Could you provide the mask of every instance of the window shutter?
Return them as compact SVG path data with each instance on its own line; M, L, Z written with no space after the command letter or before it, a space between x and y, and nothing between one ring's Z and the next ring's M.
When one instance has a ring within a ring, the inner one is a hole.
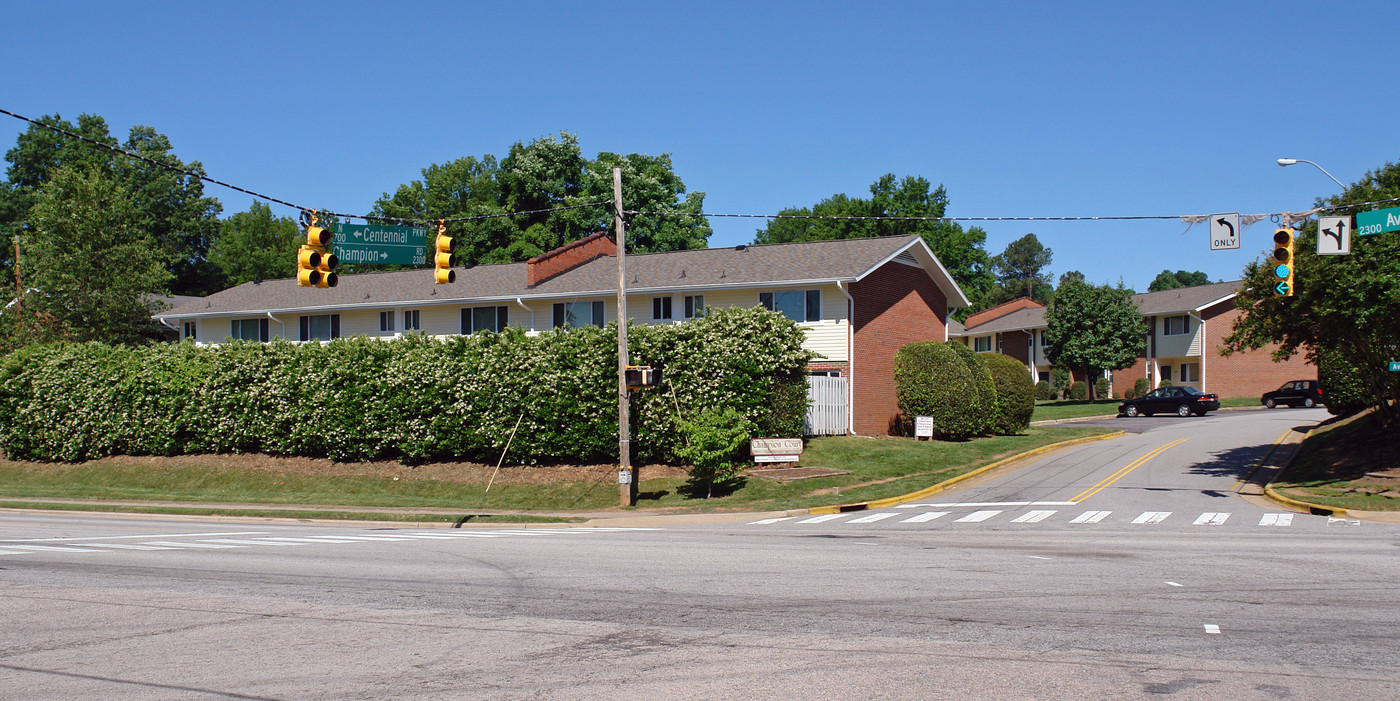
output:
M771 311L774 307L773 293L769 292L761 292L759 295L760 304L765 308Z
M260 320L260 340L265 343L269 341L269 320L265 318Z
M602 328L605 324L604 303L601 301L594 301L592 305L593 325Z
M562 303L555 303L553 306L553 327L558 328L563 326L565 321L564 306Z
M806 293L806 321L821 321L821 295L820 290L808 290Z
M310 340L309 317L307 316L300 316L299 319L300 332L299 336L299 340L304 342Z
M496 332L503 332L508 325L509 306L497 306Z
M460 309L460 333L463 335L470 335L473 331L471 327L471 309L465 307Z
M330 318L331 331L330 335L332 339L339 338L341 334L340 331L340 314L333 314Z

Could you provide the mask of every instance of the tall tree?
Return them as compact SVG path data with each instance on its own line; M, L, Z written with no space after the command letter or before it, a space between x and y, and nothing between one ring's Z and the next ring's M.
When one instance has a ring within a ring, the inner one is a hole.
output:
M1056 292L1045 313L1048 340L1047 357L1053 363L1081 370L1085 379L1090 382L1103 371L1122 369L1132 365L1143 348L1146 325L1128 291L1122 287L1095 286L1070 278ZM1092 403L1095 394L1091 389L1088 395Z
M1154 292L1211 284L1211 280L1207 274L1201 271L1190 272L1183 270L1172 271L1163 269L1149 285L1148 292Z
M628 218L628 251L647 252L705 248L712 229L702 215L704 192L689 192L674 171L669 153L658 156L601 152L593 160L583 156L575 135L562 131L559 138L543 137L526 144L517 141L504 159L468 156L447 163L430 165L422 171L423 178L400 186L391 194L386 192L376 203L372 214L389 219L417 220L498 215L493 218L448 223L449 233L458 239L458 258L468 263L498 263L524 260L595 232L612 229L612 168L623 170L623 202L625 209L646 212L683 212L693 216L639 214Z
M204 294L221 288L215 267L208 260L208 251L218 227L219 202L203 195L202 167L198 162L184 163L172 154L169 139L147 126L134 126L122 148L150 159L194 174L182 173L122 155L31 123L7 154L6 182L0 189L0 227L8 243L17 234L24 237L33 227L29 220L40 190L63 166L116 181L126 191L133 206L134 225L149 232L167 270L171 273L170 290L177 294ZM103 144L118 146L105 121L99 116L83 114L75 125L56 115L43 117L40 122L62 128ZM0 257L6 281L13 284L13 256L8 253Z
M96 340L114 343L137 343L156 335L151 315L155 310L154 296L164 289L170 276L163 265L152 237L142 228L134 199L122 184L95 169L80 171L66 165L53 173L38 193L28 222L32 229L23 237L21 249L25 264L25 285L33 290L23 298L23 305L60 323L71 337L80 341Z
M1048 300L1051 294L1051 275L1046 269L1052 261L1052 251L1041 244L1033 233L1029 233L1007 245L1003 253L992 257L991 266L998 283L1012 298L1028 297L1042 303Z
M1278 344L1273 356L1280 361L1302 351L1315 366L1324 353L1353 366L1369 387L1371 402L1391 426L1400 419L1400 408L1394 404L1400 396L1400 373L1388 372L1389 361L1400 360L1400 235L1393 233L1351 237L1351 255L1317 256L1317 221L1309 221L1297 235L1294 250L1294 294L1290 297L1274 297L1271 259L1246 265L1244 285L1234 301L1242 312L1225 344L1225 352L1240 352ZM1319 207L1338 207L1331 213L1348 214L1374 207L1357 205L1400 197L1400 164L1388 163L1349 186L1344 193L1316 201ZM1263 255L1267 258L1273 243Z
M293 277L296 273L295 259L300 243L301 230L296 222L286 217L274 217L269 206L255 201L247 211L236 213L222 223L220 232L210 251L210 259L228 285L236 285L255 280Z
M986 233L979 227L964 229L959 223L937 220L945 216L948 200L946 189L941 185L934 189L924 177L906 176L898 179L892 174L885 174L870 185L871 199L852 198L844 194L836 194L809 207L789 208L779 211L780 218L774 219L756 233L754 242L759 244L901 235L920 235L956 281L974 302L992 286L993 281L985 248ZM923 219L871 219L875 217L918 217ZM810 218L806 217L847 217L843 218Z

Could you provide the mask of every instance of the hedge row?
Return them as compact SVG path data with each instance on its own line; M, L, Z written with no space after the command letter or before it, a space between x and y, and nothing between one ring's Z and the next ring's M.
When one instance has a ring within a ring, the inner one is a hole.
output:
M932 416L935 437L957 440L988 434L1013 435L1028 427L1035 400L1035 387L1026 368L1013 359L997 354L977 354L958 342L919 342L904 346L896 354L894 365L898 406L902 414L901 429L907 433L913 416Z
M443 340L416 335L388 341L360 337L324 343L231 343L216 347L170 344L132 348L91 343L30 346L0 360L0 450L13 459L79 461L110 455L246 452L325 457L342 461L394 458L410 461L451 458L495 461L519 421L508 459L519 462L616 460L618 415L616 324L601 329L552 330L532 337L517 328ZM770 435L801 435L807 395L793 390L812 355L802 348L803 331L779 314L759 308L718 309L685 324L629 326L630 361L663 368L663 385L632 392L633 454L639 460L672 461L679 436L676 417L690 418L706 409L734 408Z

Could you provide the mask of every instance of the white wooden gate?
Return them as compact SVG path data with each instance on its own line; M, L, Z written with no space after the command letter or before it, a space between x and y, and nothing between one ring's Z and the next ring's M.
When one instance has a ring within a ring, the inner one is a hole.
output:
M808 376L808 395L809 403L804 424L804 434L809 435L846 435L849 424L848 383L845 377Z

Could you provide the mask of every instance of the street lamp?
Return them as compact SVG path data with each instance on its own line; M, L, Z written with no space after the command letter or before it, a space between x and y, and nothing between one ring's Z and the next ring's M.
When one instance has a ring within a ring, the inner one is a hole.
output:
M1326 175L1346 191L1348 187L1316 163L1309 160L1288 158L1278 158L1277 163L1281 168L1299 163L1306 163L1315 167Z

